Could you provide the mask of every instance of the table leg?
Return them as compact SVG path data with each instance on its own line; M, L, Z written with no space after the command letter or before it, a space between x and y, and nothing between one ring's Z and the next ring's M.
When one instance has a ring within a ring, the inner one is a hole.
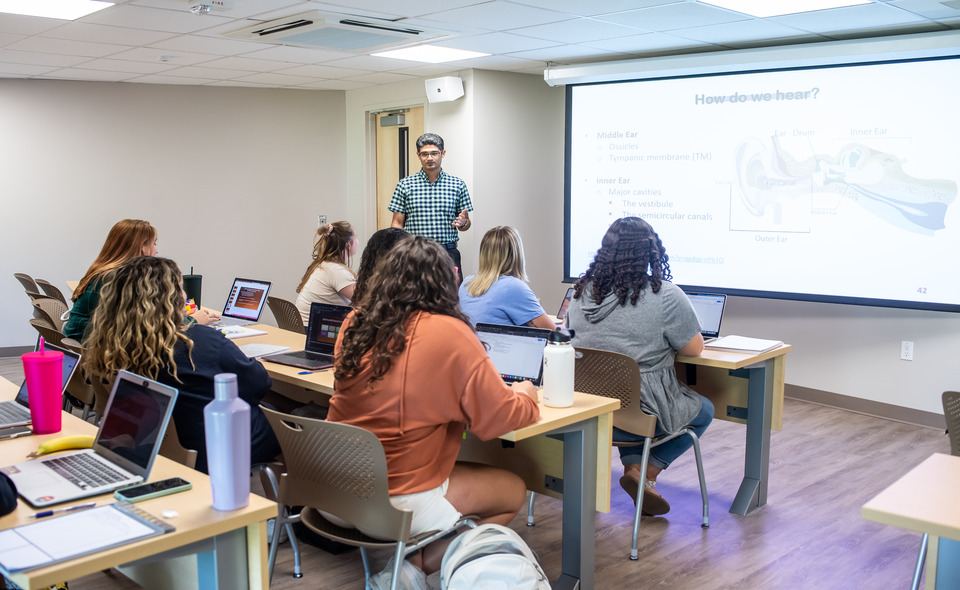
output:
M571 430L563 433L563 458L564 462L563 485L561 576L553 586L554 590L594 590L595 554L598 419L593 418L573 426Z
M766 503L769 462L769 454L774 382L774 359L770 359L734 372L745 373L748 379L748 411L747 420L744 477L730 510L734 514L746 515Z
M259 583L252 587L248 574L246 528L241 528L211 538L212 547L207 551L198 554L198 588L203 589L233 590L259 587Z

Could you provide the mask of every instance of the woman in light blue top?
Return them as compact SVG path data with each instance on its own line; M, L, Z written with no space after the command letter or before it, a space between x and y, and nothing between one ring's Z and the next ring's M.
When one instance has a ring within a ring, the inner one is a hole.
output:
M528 325L540 328L555 329L555 324L545 313L538 300L528 285L524 267L524 258L522 242L517 231L510 226L498 226L487 231L480 244L479 267L477 274L467 277L459 289L460 305L462 310L469 318L472 324L489 323L505 325Z

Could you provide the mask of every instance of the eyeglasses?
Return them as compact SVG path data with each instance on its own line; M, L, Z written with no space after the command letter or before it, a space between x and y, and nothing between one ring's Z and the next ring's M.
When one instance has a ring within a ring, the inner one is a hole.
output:
M418 155L421 159L430 158L437 158L441 156L441 151L421 151Z

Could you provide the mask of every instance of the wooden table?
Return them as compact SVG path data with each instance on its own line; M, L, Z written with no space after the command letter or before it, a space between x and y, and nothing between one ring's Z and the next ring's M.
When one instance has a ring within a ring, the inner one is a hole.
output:
M696 391L714 402L716 418L746 423L746 439L744 476L730 509L731 513L746 515L766 503L768 481L770 436L771 429L781 430L785 375L785 356L792 348L787 344L760 354L744 354L705 349L698 357L678 356L676 366L679 377Z
M867 520L929 534L926 568L925 588L951 589L960 588L960 502L957 497L960 490L960 457L936 453L926 459L865 504L862 508L862 517Z
M241 588L268 589L266 520L276 516L277 504L252 494L249 505L242 509L226 512L213 510L209 477L158 455L154 462L149 481L179 476L193 483L193 490L137 503L139 507L159 518L163 510L176 510L178 516L164 520L177 528L173 532L46 567L12 575L11 580L26 590L41 588L63 581L120 566L139 583L148 588L187 588L235 590ZM95 434L96 427L65 412L62 431L56 434L29 436L0 442L4 464L20 463L44 440L70 434ZM36 521L29 517L37 511L21 500L16 511L0 518L0 530ZM0 377L0 399L14 399L18 387ZM90 501L105 504L115 501L111 493L62 504L66 506ZM197 555L186 559L170 560L184 555Z
M503 435L498 441L482 442L469 435L462 446L460 458L504 467L520 475L531 490L563 499L561 577L553 586L555 590L579 588L583 590L593 589L596 510L610 512L612 412L619 408L618 400L576 393L574 404L571 408L549 408L540 403L540 419L534 424ZM333 375L331 370L303 374L301 369L263 361L273 380L287 385L283 392L305 401L309 398L317 401L316 392L328 397L333 391ZM265 336L245 337L234 341L239 345L255 342L288 346L294 350L303 349L305 336L263 324L250 327L268 332Z

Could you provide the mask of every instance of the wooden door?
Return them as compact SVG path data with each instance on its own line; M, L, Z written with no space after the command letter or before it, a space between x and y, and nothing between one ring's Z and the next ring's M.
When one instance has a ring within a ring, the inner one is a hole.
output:
M423 107L416 107L377 114L376 126L377 174L377 230L390 227L393 214L387 209L398 181L407 175L417 172L420 168L415 145L416 139L423 134L424 124ZM399 113L404 118L401 124L380 125L384 118L391 122L388 117L394 117Z

